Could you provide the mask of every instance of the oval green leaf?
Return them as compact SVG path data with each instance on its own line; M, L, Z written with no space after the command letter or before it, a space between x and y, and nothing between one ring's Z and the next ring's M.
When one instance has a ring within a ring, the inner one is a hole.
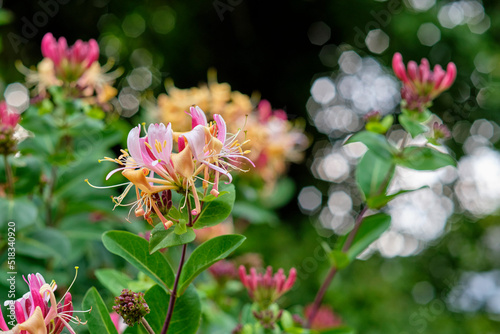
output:
M351 246L347 252L348 258L352 261L372 243L375 241L390 227L391 217L386 214L380 213L364 218Z
M118 333L111 319L108 311L105 304L97 290L93 287L87 291L84 297L82 304L82 309L87 310L91 309L91 311L85 313L85 317L87 322L87 328L91 334L118 334Z
M201 317L201 302L195 288L190 286L183 295L176 299L174 311L167 334L193 334L197 332ZM146 292L144 297L151 311L145 318L156 334L160 333L163 327L167 312L167 306L169 302L169 297L160 286L155 285Z
M180 280L179 294L182 294L190 283L203 271L216 262L227 257L229 255L243 243L246 237L234 234L232 235L224 235L210 239L195 249L187 261L181 273Z
M103 234L102 239L104 246L112 253L122 257L138 269L150 277L155 282L164 288L168 292L173 285L174 279L174 272L164 257L159 253L149 254L149 244L145 239L126 231L110 231Z
M383 159L391 159L397 151L395 147L394 147L389 143L384 135L379 134L368 131L362 131L350 137L346 142L346 144L356 142L360 142L364 144L367 148L378 156Z
M193 241L196 237L195 232L191 228L187 229L187 233L181 234L173 233L173 228L166 230L165 229L162 224L158 224L153 230L149 243L149 249L150 255L157 251L161 249L180 245L189 243Z
M213 226L225 220L230 214L233 208L235 199L235 189L233 184L225 185L221 184L219 190L221 194L216 198L211 195L207 196L207 201L203 202L203 207L201 212L194 225L194 228L199 229L204 227Z
M435 149L428 147L419 147L411 146L404 149L402 158L397 160L397 164L401 166L416 170L435 170L447 166L456 166L456 162L454 158L447 154L440 152Z

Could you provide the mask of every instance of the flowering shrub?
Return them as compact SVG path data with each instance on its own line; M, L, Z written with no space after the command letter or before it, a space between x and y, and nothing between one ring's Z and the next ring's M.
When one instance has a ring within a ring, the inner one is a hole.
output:
M62 271L67 260L69 236L81 241L87 234L102 236L102 259L115 253L138 272L136 280L98 260L96 278L116 297L113 315L96 288L90 287L82 301L89 333L142 333L143 328L149 333L196 333L200 328L208 332L218 325L229 333L353 333L322 300L336 274L351 263L389 228L392 218L382 210L394 198L411 190L389 193L389 187L397 166L427 171L456 164L441 142L451 134L430 110L433 99L451 86L456 76L455 64L449 63L445 72L438 64L432 72L426 59L419 65L410 61L407 71L398 52L393 57L393 71L402 82L401 111L396 122L404 131L404 139L396 144L386 138L396 120L393 115L382 117L376 110L365 116L365 129L348 138L344 144L363 143L367 150L357 164L356 181L363 196L363 204L352 229L332 246L326 245L330 269L316 295L305 308L287 309L280 304L286 294L298 293L295 283L299 279L296 268L274 272L271 266L264 269L252 264L248 275L242 258L227 259L247 238L235 232L231 223L237 190L252 185L236 175L250 172L267 195L272 194L290 161L300 161L309 141L299 126L291 122L284 110L274 110L267 100L256 101L213 80L206 86L184 90L171 87L158 100L160 123L140 124L132 128L117 116L112 100L118 91L112 86L118 72L108 74L109 66L98 65L99 49L96 40L78 41L69 48L65 39L46 34L42 41L43 58L35 71L19 66L32 90L31 106L21 115L4 103L0 105L0 153L4 156L5 184L0 203L7 221L16 221L23 236L19 241L26 257L50 259L54 252L34 254L29 246L54 242L59 257L52 264ZM5 333L59 333L65 328L74 333L68 322L82 323L74 314L71 294L66 293L58 303L54 296L55 284L47 284L40 274L28 275L29 293L14 302L16 324L10 326L0 317L0 327ZM17 142L16 133L21 127L28 133L23 142ZM95 189L75 187L76 179L81 183L84 179ZM116 162L117 168L95 162ZM120 146L118 157L109 149ZM119 196L109 188L121 188ZM132 223L127 225L112 223L125 221ZM126 147L120 143L126 136Z

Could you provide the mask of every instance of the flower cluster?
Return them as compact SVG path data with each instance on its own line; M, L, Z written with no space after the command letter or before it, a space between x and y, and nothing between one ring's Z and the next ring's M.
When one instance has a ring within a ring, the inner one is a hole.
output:
M248 291L250 297L253 301L258 303L262 310L266 309L285 293L290 290L295 282L297 275L296 269L292 268L289 273L288 279L281 268L273 275L273 270L271 266L267 267L265 274L258 273L254 267L250 268L250 273L248 275L244 266L239 266L239 275L241 281Z
M0 154L7 155L15 152L16 142L14 138L14 130L18 123L20 118L19 114L9 109L5 101L1 101L0 104Z
M198 105L209 114L209 118L213 118L217 114L227 119L229 126L229 131L236 133L239 127L245 124L246 133L252 140L243 147L251 152L249 158L255 162L256 167L251 174L264 180L270 189L280 176L284 174L289 162L300 162L303 158L302 152L310 144L302 129L288 120L286 112L282 110L272 110L270 103L264 99L258 104L258 100L236 91L231 91L230 85L226 83L219 83L214 79L204 86L182 89L176 88L171 84L167 89L167 94L163 94L158 97L159 118L172 123L176 128L187 130L190 125L184 114L187 107L194 104Z
M403 101L403 108L412 111L422 112L431 105L433 99L451 87L456 77L457 71L455 64L451 62L447 64L447 71L443 70L440 65L436 65L431 72L428 60L423 58L419 66L415 61L410 61L406 70L401 53L395 53L393 57L392 64L394 72L403 83L401 94Z
M150 313L150 310L144 298L144 293L141 292L137 293L127 289L123 289L121 295L115 298L115 306L113 306L113 310L122 317L124 321L128 326L132 326L137 323L140 322L143 317Z
M96 41L92 38L89 42L84 42L80 40L76 41L74 45L68 46L66 39L62 37L57 41L51 33L47 33L42 40L41 47L41 51L44 58L38 65L36 71L27 68L18 63L18 70L26 75L27 86L36 86L35 94L39 96L44 97L51 86L58 86L65 87L72 96L86 98L96 103L104 104L117 94L117 90L111 86L113 82L120 74L118 70L112 73L107 73L112 66L112 62L101 67L98 61L99 55L99 47Z
M63 296L59 302L56 302L54 292L58 286L53 282L48 285L41 274L29 274L27 279L23 277L28 286L30 291L26 293L23 297L15 301L6 301L4 306L9 306L14 308L17 325L9 329L0 310L0 329L9 333L30 334L58 334L62 332L64 328L68 329L70 333L76 334L68 322L79 324L83 323L78 318L73 316L74 313L71 294L68 292Z
M157 214L166 229L173 225L172 219L167 219L170 201L163 193L174 190L186 194L186 198L189 199L188 193L192 194L194 201L194 208L190 209L191 215L198 215L201 211L200 197L196 187L195 181L201 178L205 194L212 183L210 194L216 197L219 195L218 186L221 174L225 176L232 182L231 170L242 170L239 166L243 161L253 165L246 155L249 151L243 151L237 138L239 133L229 135L225 120L219 115L214 115L215 122L208 123L204 112L198 107L191 107L192 129L187 132L174 132L170 123L166 126L162 123L149 125L145 136L141 138L141 124L134 128L129 132L127 141L128 151L122 149L122 155L117 159L107 158L103 160L116 162L121 166L108 174L107 179L119 171L130 181L122 195L114 198L116 205L130 206L122 203L125 197L134 185L136 190L136 201L131 204L131 209L135 211L135 216L142 216L152 225L151 213ZM186 200L184 205L191 206L191 201ZM177 146L177 152L173 152L175 142Z

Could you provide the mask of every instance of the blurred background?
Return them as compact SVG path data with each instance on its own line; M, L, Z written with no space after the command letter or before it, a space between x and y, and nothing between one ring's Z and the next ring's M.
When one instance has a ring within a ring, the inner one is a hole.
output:
M374 109L384 114L398 112L400 87L390 67L394 52L401 52L405 62L427 57L432 65L455 62L459 75L453 87L437 99L431 109L451 128L452 138L446 143L458 162L457 168L444 168L435 172L420 172L398 169L396 178L391 186L392 190L427 188L399 197L385 209L392 215L392 227L359 260L339 274L325 298L344 322L364 334L389 333L500 333L500 225L497 218L500 201L499 107L500 103L500 55L499 51L500 5L496 2L423 0L290 1L285 5L276 2L239 0L191 1L41 0L37 1L5 1L0 13L1 35L0 92L10 83L25 81L14 65L19 59L25 66L35 66L41 58L40 43L44 33L52 32L56 38L64 35L70 44L79 39L97 39L101 52L101 63L110 58L125 71L115 84L119 91L115 102L123 118L132 125L155 117L156 96L166 92L165 85L185 89L207 82L207 71L215 68L218 82L231 84L232 90L269 100L274 108L286 110L289 119L304 127L310 142L302 162L289 165L287 177L281 177L272 196L279 204L266 211L242 205L236 209L242 222L237 228L249 238L239 251L259 253L266 264L287 269L295 265L300 275L294 293L288 293L284 306L310 303L329 268L320 242L334 243L336 236L350 230L362 202L353 175L355 164L365 151L362 145L341 145L348 135L363 128L363 115ZM90 260L81 284L98 284L91 269L113 265L113 257ZM68 273L83 258L92 258L92 253L83 252L68 263ZM76 295L85 293L89 285L73 288ZM397 127L390 137L395 142L402 139ZM84 242L98 246L99 240L90 238ZM240 194L248 199L252 194Z

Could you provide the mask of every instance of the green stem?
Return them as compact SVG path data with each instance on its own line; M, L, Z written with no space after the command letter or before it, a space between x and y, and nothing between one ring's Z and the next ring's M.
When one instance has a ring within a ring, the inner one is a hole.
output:
M181 258L179 264L172 291L168 307L167 315L162 329L161 334L166 334L170 324L174 309L177 296L177 293L179 282L185 259L187 244L184 244L182 248ZM188 226L192 226L193 222L193 218L191 214L191 205L188 196L187 199L187 207L189 215L189 221Z
M145 317L141 318L141 323L146 330L149 334L155 334L154 331L149 324L145 318L143 318Z
M4 154L4 159L6 176L7 186L9 197L13 197L14 193L14 184L13 173L10 165L8 161L8 155L6 154Z
M184 244L182 250L181 258L172 291L169 302L167 314L161 334L166 334L172 317L176 299L177 297L177 292L179 283L179 279L181 274L184 263L187 246L187 244Z
M331 283L335 276L338 271L336 267L333 266L319 289L312 306L311 312L309 316L307 321L306 328L310 328L311 325L321 305L321 303ZM352 244L357 233L361 225L364 216L368 208L366 205L361 211L358 216L355 223L353 230L350 232L346 241L342 248L342 252L347 252Z

